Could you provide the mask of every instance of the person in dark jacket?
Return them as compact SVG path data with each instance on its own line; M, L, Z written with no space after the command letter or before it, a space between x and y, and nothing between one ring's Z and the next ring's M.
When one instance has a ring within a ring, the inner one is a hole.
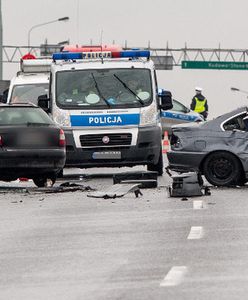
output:
M202 94L202 88L198 87L195 88L196 93L192 100L190 108L196 112L200 113L204 118L206 121L208 114L208 104L207 100Z

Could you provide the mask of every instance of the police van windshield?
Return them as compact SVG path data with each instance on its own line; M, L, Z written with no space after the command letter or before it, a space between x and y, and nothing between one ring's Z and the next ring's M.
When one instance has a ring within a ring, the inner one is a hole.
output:
M40 84L36 83L36 84L17 85L13 87L10 103L18 103L29 102L37 105L38 103L38 97L46 94L48 97L49 91L49 84L47 83Z
M90 109L95 108L139 107L149 105L152 100L152 88L150 71L147 69L102 69L100 70L83 70L63 71L57 72L56 85L56 103L61 108L73 109L78 108Z

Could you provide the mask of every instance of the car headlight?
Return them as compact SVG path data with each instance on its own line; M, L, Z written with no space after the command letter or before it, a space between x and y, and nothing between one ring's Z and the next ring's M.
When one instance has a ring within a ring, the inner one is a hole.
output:
M58 108L56 108L56 110L54 112L53 116L53 120L59 125L65 127L70 127L71 125L70 118L70 114L68 110L62 110Z
M147 107L141 109L140 122L140 126L151 125L157 125L159 121L159 114L157 110L157 107L155 103L154 102L151 106Z

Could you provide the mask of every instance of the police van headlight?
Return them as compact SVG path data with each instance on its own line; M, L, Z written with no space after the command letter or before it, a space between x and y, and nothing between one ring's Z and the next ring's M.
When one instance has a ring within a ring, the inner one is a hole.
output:
M140 126L151 125L157 125L159 121L159 115L157 110L157 106L153 104L152 105L141 109L140 120Z
M70 114L68 110L66 110L56 109L53 115L53 120L59 125L65 127L70 127L71 125L70 118Z

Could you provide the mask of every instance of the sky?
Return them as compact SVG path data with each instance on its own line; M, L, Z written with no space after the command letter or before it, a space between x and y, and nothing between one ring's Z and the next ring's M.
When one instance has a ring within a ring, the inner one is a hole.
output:
M147 47L149 42L151 47L159 47L164 48L168 44L170 48L183 48L186 43L188 48L212 48L247 49L248 43L246 38L248 2L247 0L193 0L155 0L151 1L131 0L122 1L118 0L91 1L79 0L2 0L3 45L24 46L28 45L28 31L35 25L41 24L67 16L71 19L67 22L56 22L33 29L30 35L30 44L37 47L46 40L51 44L56 44L62 41L69 40L71 44L110 44L114 43L123 46L127 43L128 47ZM248 71L193 70L183 70L179 67L175 67L172 71L158 71L158 78L159 86L170 90L175 98L189 106L194 93L195 86L203 87L203 93L208 100L209 106L209 119L242 105L247 105L247 94L231 91L229 87L236 87L248 91L247 81ZM3 79L11 79L18 69L18 64L3 63Z

